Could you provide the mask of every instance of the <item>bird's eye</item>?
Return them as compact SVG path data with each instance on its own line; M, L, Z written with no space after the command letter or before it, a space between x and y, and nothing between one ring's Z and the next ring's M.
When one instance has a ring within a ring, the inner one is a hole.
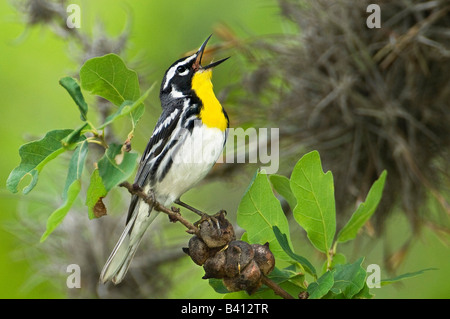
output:
M186 71L186 67L184 66L178 66L177 68L177 72L181 74L182 73Z

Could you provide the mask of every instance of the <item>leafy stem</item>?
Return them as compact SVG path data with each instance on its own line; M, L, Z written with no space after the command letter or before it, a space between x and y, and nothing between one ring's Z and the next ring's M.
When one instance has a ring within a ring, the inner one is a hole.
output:
M109 147L107 143L105 141L103 137L103 135L99 135L101 136L96 136L88 137L86 140L90 143L92 143L97 144L103 146L106 150Z

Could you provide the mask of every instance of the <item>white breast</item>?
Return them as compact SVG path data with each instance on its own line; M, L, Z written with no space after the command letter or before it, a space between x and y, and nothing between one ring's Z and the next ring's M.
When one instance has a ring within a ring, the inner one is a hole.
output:
M224 132L217 128L209 128L204 125L195 125L191 133L183 134L184 142L180 141L178 148L174 150L172 157L173 162L170 170L161 182L157 182L154 189L158 201L165 206L169 205L205 177L215 163L222 152L226 136ZM160 168L165 166L169 159L165 158L161 164Z

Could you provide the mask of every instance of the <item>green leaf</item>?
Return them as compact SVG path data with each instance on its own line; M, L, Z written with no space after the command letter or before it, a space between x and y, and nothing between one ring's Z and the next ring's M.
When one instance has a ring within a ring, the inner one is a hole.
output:
M336 229L334 189L333 178L332 174L329 170L325 175L323 172L319 154L316 150L305 155L299 160L294 169L291 176L290 183L291 189L297 200L297 205L293 211L294 217L299 224L306 230L308 238L317 249L328 254L332 244Z
M97 129L102 129L106 127L106 126L110 124L117 119L127 114L129 114L133 105L133 101L126 100L120 105L118 110L114 113L110 114L107 118L106 116L105 122ZM137 107L140 104L136 104Z
M374 182L366 198L365 202L361 203L357 209L353 214L347 224L342 228L337 237L337 242L345 242L354 239L361 228L370 218L375 211L381 199L387 173L386 171L383 171L378 180Z
M70 161L69 166L68 172L62 198L66 201L69 187L72 185L75 180L80 180L84 167L88 151L88 143L86 140L81 143L78 146L75 150Z
M380 281L380 285L383 286L390 284L406 279L415 277L420 275L427 271L434 270L439 270L436 268L427 268L415 272L411 272L400 275L393 278L388 279L384 279Z
M334 284L334 280L333 271L328 271L323 275L315 282L310 283L307 289L307 291L309 294L309 299L318 299L322 297L328 293L333 286Z
M216 292L222 294L230 293L226 287L225 286L222 279L210 278L208 280L209 284L215 291Z
M343 294L344 298L350 299L357 294L363 289L365 283L366 273L365 269L362 267L363 257L362 257L352 264L338 265L333 269L334 277L334 284L331 290L335 295Z
M119 107L125 100L136 101L140 96L140 91L138 77L136 72L128 68L120 57L115 54L108 54L101 57L96 57L89 60L81 67L80 72L81 87L93 94L98 95L110 101Z
M137 122L142 115L144 110L143 105L144 100L146 99L155 86L154 84L141 96L135 101L131 101L127 100L122 103L117 111L106 118L104 123L98 129L102 129L117 119L122 117L131 113L133 114L132 118L134 127L136 126Z
M31 171L29 175L30 175L32 179L30 183L25 187L23 189L23 194L28 194L35 186L37 184L39 172L39 171L35 169Z
M137 124L139 120L142 116L144 114L145 108L143 104L139 104L138 106L134 108L135 109L131 111L130 114L131 119L133 128L132 131L134 131Z
M346 264L347 262L345 255L344 255L341 253L338 253L334 254L330 265L328 262L328 260L325 260L323 264L321 269L322 273L325 273L328 269L326 268L333 269L336 265L341 264Z
M88 106L83 96L79 85L75 79L71 77L65 77L61 79L60 78L59 84L65 88L79 108L80 113L80 117L82 121L86 121L87 119Z
M352 299L372 299L374 296L374 294L372 294L371 295L370 290L366 282L363 287L357 294L352 297Z
M23 189L23 193L26 194L31 191L37 182L39 173L48 162L55 158L66 150L61 143L62 139L69 135L74 130L68 129L63 130L56 130L48 132L42 139L25 144L19 148L19 154L21 158L21 162L10 174L7 180L6 186L11 192L16 193L18 190L18 186L21 180L26 176L31 176L32 179L28 186Z
M86 90L92 93L100 96L110 101L121 108L102 124L102 128L117 118L126 114L130 114L134 132L134 128L144 112L144 108L143 101L155 85L154 85L141 97L138 77L136 72L128 68L120 57L114 54L108 54L104 56L93 58L85 62L80 71L81 87ZM130 102L124 103L127 101L134 101L130 106Z
M91 175L90 182L87 192L85 205L88 207L88 214L90 219L98 218L97 217L102 214L97 213L98 208L97 208L102 198L106 196L108 192L105 187L99 173L99 169L95 169Z
M285 268L281 269L275 267L273 270L268 276L271 280L278 284L285 283L283 282L289 281L293 282L295 284L300 287L305 288L304 285L304 274L299 273L298 269L295 265L291 265Z
M47 227L46 231L41 238L42 243L57 227L63 220L72 206L81 189L81 178L85 163L88 151L88 143L85 138L75 150L69 163L69 168L62 196L64 203L63 205L51 214L47 220Z
M238 225L247 231L247 237L249 242L263 244L268 242L270 248L276 259L289 260L291 259L283 250L278 242L272 229L273 226L278 226L282 233L289 234L289 226L286 218L283 212L279 201L274 195L266 174L258 172L243 197L239 205L237 215L237 221ZM288 240L290 246L290 240Z
M139 120L142 116L143 115L145 110L143 102L147 98L149 94L156 86L156 82L152 84L152 85L136 102L140 101L141 103L136 106L131 106L132 110L130 113L131 118L133 127L133 132Z
M52 233L63 220L72 206L79 193L81 189L81 184L80 180L75 180L69 187L67 193L67 197L63 205L56 210L51 214L47 220L47 227L45 233L41 236L40 242L45 241L48 236Z
M70 150L71 149L75 148L75 144L85 139L84 133L90 129L91 128L90 124L86 123L84 123L75 129L69 134L64 138L61 141L64 147Z
M282 196L288 203L292 211L296 207L297 203L296 199L293 193L292 192L289 179L285 176L276 174L272 174L269 178L272 185L278 194Z
M106 151L104 155L98 162L99 174L102 180L106 190L109 191L114 187L120 183L126 180L133 172L137 164L137 160L138 154L134 153L123 152L120 145L115 144L111 144Z
M296 262L300 263L305 270L307 272L312 275L316 277L317 276L316 271L314 267L306 258L296 254L293 252L289 244L286 234L281 233L281 232L277 226L273 226L273 230L277 240L280 245L286 254L290 257L291 257L294 262Z

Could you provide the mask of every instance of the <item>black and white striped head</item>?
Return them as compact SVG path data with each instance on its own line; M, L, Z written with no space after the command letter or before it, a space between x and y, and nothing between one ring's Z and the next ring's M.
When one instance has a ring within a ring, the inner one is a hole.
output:
M160 99L172 99L181 98L187 95L191 92L192 88L191 86L193 77L196 72L200 72L218 65L228 59L228 58L223 59L203 67L201 63L204 50L208 41L211 37L211 34L204 42L196 53L186 57L184 57L174 62L165 73L163 80L161 84L160 95Z

